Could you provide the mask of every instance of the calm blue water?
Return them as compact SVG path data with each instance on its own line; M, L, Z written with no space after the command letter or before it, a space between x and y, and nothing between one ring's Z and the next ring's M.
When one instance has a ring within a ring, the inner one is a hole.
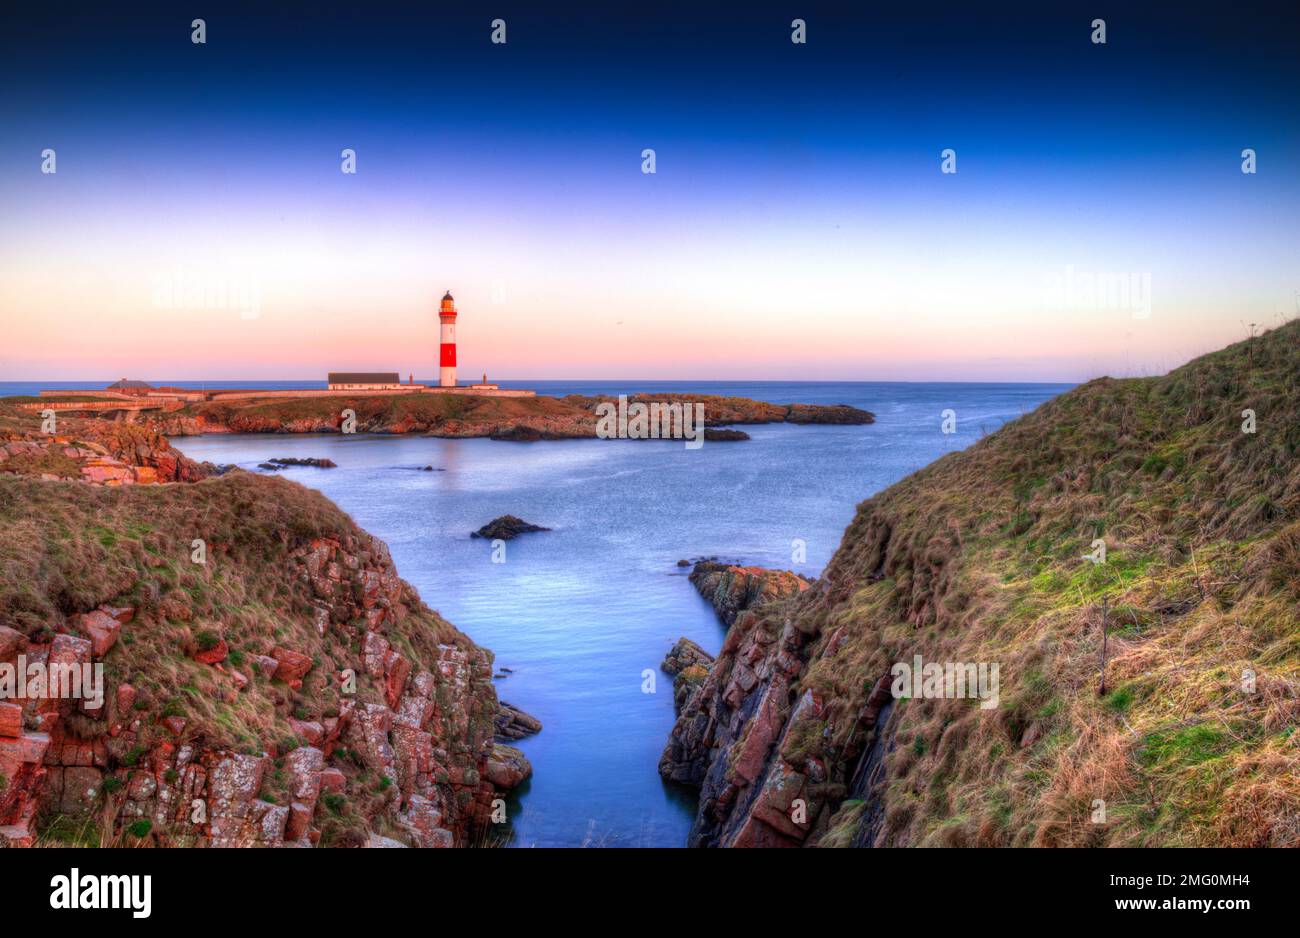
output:
M877 424L851 427L752 426L748 443L708 443L693 452L679 442L584 440L527 444L411 437L220 435L174 441L190 457L250 467L275 456L326 456L340 465L336 470L289 469L281 475L319 489L390 545L400 573L439 611L515 673L497 682L500 696L543 720L544 732L520 743L535 766L535 777L511 804L515 845L682 846L690 824L694 795L662 784L655 767L673 720L670 682L657 668L675 638L686 635L716 653L724 631L675 561L707 555L818 574L833 554L858 501L1066 389L1065 385L638 382L537 382L530 385L553 394L650 390L742 395L783 403L848 403L876 413ZM508 542L505 564L492 564L490 543L469 538L470 531L506 512L555 529ZM939 416L946 407L958 412L958 434L942 435ZM806 564L792 564L793 540L806 541ZM642 693L643 670L656 673L656 693ZM446 471L415 472L427 464Z

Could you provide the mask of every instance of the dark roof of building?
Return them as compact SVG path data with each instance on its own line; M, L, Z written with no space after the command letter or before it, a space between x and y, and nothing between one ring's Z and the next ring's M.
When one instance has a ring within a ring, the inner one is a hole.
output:
M396 373L338 373L330 372L328 376L328 383L333 384L401 384L400 375Z
M454 299L448 290L443 297L444 301L450 300L454 300Z
M137 380L123 378L112 384L108 385L106 389L152 389L152 386L145 382Z

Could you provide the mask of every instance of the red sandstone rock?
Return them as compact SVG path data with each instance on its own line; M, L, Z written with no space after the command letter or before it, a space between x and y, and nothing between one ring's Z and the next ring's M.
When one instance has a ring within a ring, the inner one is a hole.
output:
M385 658L385 695L389 708L395 708L401 697L411 670L411 664L405 657L391 650Z
M300 736L311 746L319 747L324 737L324 729L321 723L314 721L301 721L290 717L288 722L296 735Z
M290 793L294 800L310 805L314 805L319 795L320 787L320 778L324 763L324 755L321 750L308 746L303 746L291 751L284 759L285 772L288 779Z
M329 767L322 770L320 774L320 790L338 793L343 793L346 789L346 778L342 772L338 768Z
M17 775L18 770L23 764L40 765L50 745L49 734L27 732L16 738L0 737L0 772L11 778Z
M373 631L368 631L364 636L362 649L363 659L366 671L372 678L379 679L383 676L385 660L389 650L389 643L381 634Z
M412 680L410 691L413 695L427 699L431 699L436 686L436 680L431 671L420 669Z
M308 832L313 814L312 808L299 802L293 802L289 809L289 815L284 834L284 839L288 842L301 840Z
M408 695L403 697L394 713L393 721L418 728L422 730L427 727L435 712L435 705L429 700L420 696Z
M229 649L226 640L222 639L213 647L205 651L196 652L193 656L193 660L199 663L209 665L215 665L225 660L229 653Z
M92 767L69 767L62 770L62 782L60 808L65 812L74 814L86 812L95 804L102 782L102 774L99 769Z
M509 791L531 776L532 772L531 764L520 750L499 743L494 745L486 766L486 777L500 791Z
M377 704L364 704L358 711L350 726L350 731L358 748L389 777L396 777L394 762L394 753L389 741L392 713L388 708Z
M55 635L48 648L47 668L50 676L49 691L51 695L38 701L36 705L37 712L58 714L71 712L79 699L84 699L90 690L78 678L86 673L83 666L91 663L92 643L88 640L65 634Z
M76 617L78 630L90 638L92 655L101 659L116 642L122 625L120 621L107 613L98 609Z
M183 733L187 721L183 718L179 716L169 716L164 718L160 721L165 728L175 736L178 737Z
M17 657L27 649L28 641L24 635L9 627L0 626L0 662L7 662L12 663L16 661Z
M740 613L763 604L801 592L809 586L808 581L793 572L755 567L743 567L705 561L696 564L689 578L701 594L713 604L718 614L728 625L733 624Z
M212 769L209 778L210 797L215 807L227 806L239 802L251 802L258 793L268 761L265 757L231 753L223 756Z
M111 485L133 484L135 480L132 468L111 457L98 457L81 463L80 471L83 478L90 482Z
M23 732L23 723L22 708L16 704L8 703L0 703L0 737L20 737Z
M436 762L434 757L432 736L416 727L403 723L394 723L391 732L397 783L400 791L427 793L432 787L428 782L428 776L435 771Z
M403 827L410 833L415 846L423 848L444 848L453 846L453 838L450 832L442 828L443 814L439 806L431 800L418 795L413 795L401 817Z
M127 787L127 796L130 800L138 802L147 800L153 796L159 787L152 773L144 771L136 771L131 777Z
M277 645L272 651L272 657L279 663L273 675L291 686L301 686L301 680L312 667L312 659L306 655Z

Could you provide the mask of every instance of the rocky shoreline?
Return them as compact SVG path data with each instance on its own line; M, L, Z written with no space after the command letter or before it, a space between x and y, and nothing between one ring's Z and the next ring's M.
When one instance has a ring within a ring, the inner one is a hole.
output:
M1300 605L1300 470L1294 457L1300 402L1300 323L1293 322L1154 378L1093 381L1065 393L960 452L952 453L861 503L824 575L808 587L741 608L754 592L742 574L707 569L692 578L731 624L716 660L707 662L678 645L669 665L695 671L659 766L662 777L700 788L689 847L1008 846L1299 846L1300 791L1294 771L1295 674L1300 665L1291 637ZM896 694L891 675L918 660L1000 667L1000 689L991 708L971 689ZM1269 414L1274 437L1241 420L1242 414ZM1080 565L1100 537L1110 552L1102 563Z
M318 493L280 478L198 464L175 451L154 427L59 415L57 435L42 434L33 414L0 404L0 519L9 535L0 546L0 665L103 666L103 698L32 695L0 701L0 847L79 842L127 846L462 846L498 837L501 797L532 774L525 756L494 737L518 738L541 728L529 715L499 704L492 683L492 657L426 606L395 569L386 547Z
M659 774L666 780L700 787L708 770L704 754L715 747L717 730L701 712L707 710L709 699L718 693L714 658L696 643L684 637L676 641L660 668L674 677L674 705L678 718L659 762ZM709 601L721 621L730 628L719 658L733 653L736 636L749 632L756 610L801 595L813 582L789 571L728 564L709 559L696 561L689 578L702 597ZM737 686L742 692L755 686L764 675L760 668L738 675ZM753 663L759 660L751 656L747 660Z
M345 411L350 413L352 433L417 434L442 438L482 438L512 442L597 438L598 406L615 402L609 397L571 395L564 397L506 398L466 395L407 395L292 399L269 398L195 403L171 411L133 415L128 417L170 437L216 433L332 433L344 431ZM778 423L802 425L862 425L874 423L874 414L848 405L773 404L744 398L670 394L631 396L630 403L701 403L704 408L705 440L747 441L745 432L723 427Z

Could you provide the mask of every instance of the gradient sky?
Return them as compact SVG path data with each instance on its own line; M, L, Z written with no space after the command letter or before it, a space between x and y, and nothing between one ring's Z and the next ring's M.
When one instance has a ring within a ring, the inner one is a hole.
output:
M925 3L894 14L794 1L725 15L667 3L577 5L508 3L481 11L310 3L272 14L252 5L28 4L6 9L0 56L0 380L101 378L321 378L328 369L436 373L436 301L449 287L458 299L461 377L1056 380L1160 372L1296 311L1300 286L1300 37L1295 10L1171 4L1141 12L1098 4L970 10ZM1151 314L1061 302L1049 287L1066 273L1150 275ZM258 312L159 303L158 288L175 279L257 289ZM790 44L790 20L808 20L808 44ZM207 18L208 44L190 43L192 17ZM940 174L940 150L957 150L958 174ZM488 42L493 17L507 20L507 44ZM343 147L357 150L357 175L339 172ZM1240 172L1242 148L1258 151L1258 174ZM1107 19L1107 45L1089 42L1095 16ZM57 150L57 175L39 172L45 147ZM657 150L657 174L640 172L644 147Z

